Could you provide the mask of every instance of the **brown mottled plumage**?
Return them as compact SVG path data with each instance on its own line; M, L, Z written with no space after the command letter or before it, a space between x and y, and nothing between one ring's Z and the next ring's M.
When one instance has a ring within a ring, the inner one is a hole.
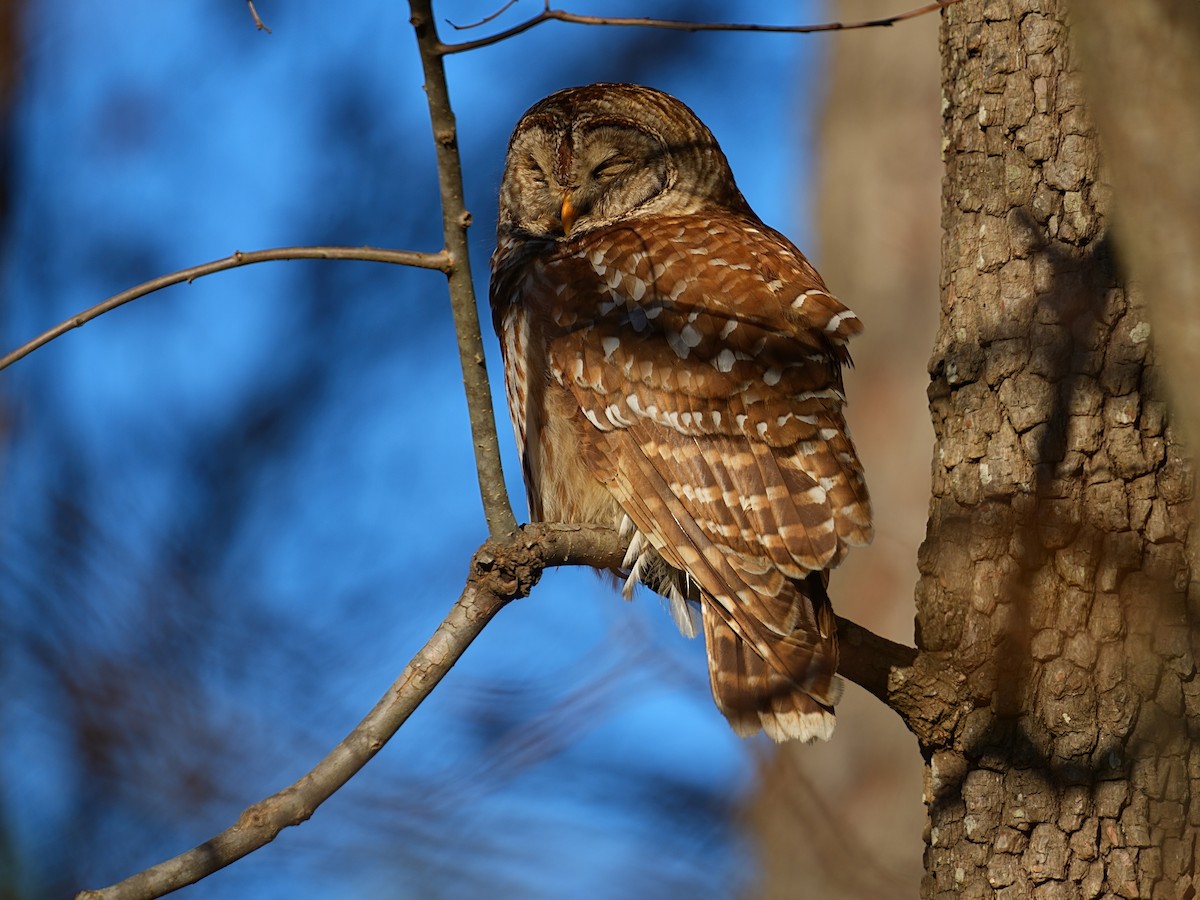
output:
M858 319L829 293L815 269L787 239L762 223L746 203L713 136L686 106L660 91L634 85L598 84L554 93L526 112L512 136L502 185L497 248L492 261L491 304L505 359L507 391L534 520L595 523L621 528L632 540L625 562L626 597L638 581L667 597L680 630L694 636L697 603L706 633L713 698L739 735L764 730L776 740L829 738L840 689L835 621L826 592L828 573L848 548L872 537L866 483L844 423L841 368L849 359L844 344L862 328Z

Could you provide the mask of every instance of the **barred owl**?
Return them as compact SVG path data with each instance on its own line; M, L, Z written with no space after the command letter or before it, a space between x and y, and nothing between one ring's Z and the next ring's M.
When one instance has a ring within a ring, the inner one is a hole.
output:
M862 471L844 422L841 366L849 362L845 342L862 328L856 316L831 295L813 266L786 238L763 223L748 206L713 135L685 104L657 90L628 84L595 84L558 92L537 103L520 120L510 141L500 194L497 248L493 256L490 301L504 359L508 402L521 454L531 516L536 521L598 524L619 529L630 541L620 575L627 599L639 582L663 596L679 628L690 637L704 628L713 697L735 731L744 737L763 729L774 740L829 738L841 689L835 620L826 591L829 573L850 547L871 538L870 506Z

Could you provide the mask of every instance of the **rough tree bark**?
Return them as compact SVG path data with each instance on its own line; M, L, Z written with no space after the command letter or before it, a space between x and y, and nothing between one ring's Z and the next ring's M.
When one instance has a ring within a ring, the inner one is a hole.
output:
M1192 740L1200 715L1193 646L1200 595L1189 561L1192 477L1166 412L1143 305L1117 272L1109 229L1110 203L1060 0L967 0L945 10L942 31L945 154L942 319L931 364L930 402L936 435L930 520L919 560L918 641L924 659L963 673L960 714L922 736L929 821L923 894L929 898L1185 897L1194 873L1200 817L1200 754Z
M1168 373L1173 419L1191 448L1200 446L1200 393L1193 388L1200 375L1200 317L1194 313L1200 290L1200 72L1200 3L1190 0L1071 0L1073 41L1079 52L1090 108L1097 123L1114 184L1117 208L1115 222L1122 262L1144 289L1150 305L1151 322L1160 327L1155 336L1156 352Z

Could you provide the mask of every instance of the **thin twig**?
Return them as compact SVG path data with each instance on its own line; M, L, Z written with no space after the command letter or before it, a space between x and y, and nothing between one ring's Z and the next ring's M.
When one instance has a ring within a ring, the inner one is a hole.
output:
M431 692L488 623L511 600L528 595L546 567L575 564L605 567L618 564L624 551L615 531L581 526L536 525L512 534L503 542L487 542L476 554L463 592L439 627L377 704L347 736L307 774L287 788L248 807L230 827L199 846L106 888L78 892L75 900L151 900L198 881L271 842L283 829L302 823L376 755Z
M248 5L257 29L268 33L268 34L272 33L270 28L265 25L256 10L253 0L247 0Z
M410 0L411 20L416 36L425 78L425 87L435 145L446 249L453 263L447 271L450 299L458 343L482 501L490 535L494 538L514 531L517 525L508 496L501 466L495 419L469 262L467 231L471 217L464 204L461 162L458 154L456 121L451 107L439 41L434 23L431 0Z
M123 291L64 321L0 358L0 371L64 334L118 307L172 285L192 281L213 273L252 264L269 261L305 259L336 259L380 262L446 271L451 263L445 251L432 253L364 247L313 246L309 247L289 247L247 252L238 251L227 257L167 274Z
M548 8L523 22L506 30L487 37L471 41L440 45L439 52L444 55L469 51L507 40L547 21L555 21L596 26L645 27L691 32L712 31L798 34L885 27L951 6L961 0L939 0L920 7L886 17L847 23L835 22L807 25L768 25L745 23L692 22L688 21L634 17L608 17L584 15Z
M475 22L465 25L459 25L448 19L444 21L454 29L460 31L473 29L489 23L497 18L518 2L518 0L508 0L502 7L491 14Z

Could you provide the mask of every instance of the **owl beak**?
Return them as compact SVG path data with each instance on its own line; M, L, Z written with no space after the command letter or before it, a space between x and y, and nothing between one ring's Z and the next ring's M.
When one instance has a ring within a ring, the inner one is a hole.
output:
M561 207L561 219L563 226L564 234L569 235L579 215L579 211L576 207L572 205L569 195L565 195Z

